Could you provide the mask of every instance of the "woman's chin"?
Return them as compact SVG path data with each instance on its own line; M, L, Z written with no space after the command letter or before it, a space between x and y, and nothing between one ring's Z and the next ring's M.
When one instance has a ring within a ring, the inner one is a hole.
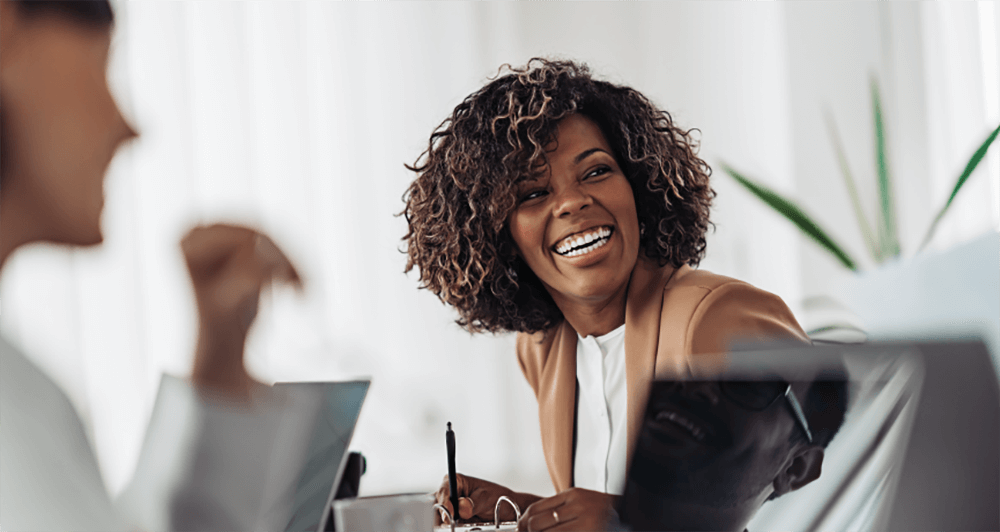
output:
M102 232L97 232L96 234L89 238L80 241L75 245L82 247L88 247L95 246L103 244L104 238Z
M595 302L604 301L620 293L624 285L628 284L629 274L621 275L621 270L617 268L601 268L595 267L590 269L579 271L569 277L570 282L563 294L574 300ZM624 271L630 272L631 268Z
M76 247L88 247L103 244L104 236L99 223L87 225L82 224L74 227L70 230L64 231L60 234L50 239L54 243Z

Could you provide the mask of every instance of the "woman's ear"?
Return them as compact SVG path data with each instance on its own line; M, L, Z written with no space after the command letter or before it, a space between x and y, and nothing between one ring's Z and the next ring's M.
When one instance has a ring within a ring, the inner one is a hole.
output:
M824 449L817 445L809 445L798 450L784 465L773 482L774 492L772 497L777 497L799 489L820 477L824 455Z

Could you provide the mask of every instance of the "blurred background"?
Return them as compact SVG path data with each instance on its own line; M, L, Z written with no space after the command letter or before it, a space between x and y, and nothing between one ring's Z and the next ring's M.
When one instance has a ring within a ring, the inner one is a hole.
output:
M415 272L404 274L402 195L414 175L403 167L425 150L430 133L464 97L484 84L505 63L520 65L537 55L586 61L601 78L635 87L671 113L679 125L700 130L701 155L716 169L714 223L703 268L747 281L782 296L808 330L824 324L808 301L852 300L844 290L866 293L865 282L892 269L937 259L940 271L953 271L946 254L987 239L987 247L972 259L994 284L954 303L981 307L994 335L998 260L992 246L1000 226L1000 151L994 145L964 188L928 247L918 256L919 243L969 157L1000 121L1000 10L995 2L941 3L401 3L132 1L115 3L117 19L109 77L123 108L142 136L115 159L107 179L104 246L85 252L38 246L14 257L0 287L0 327L66 389L87 422L110 489L119 491L131 475L161 373L188 374L194 345L194 301L176 242L195 223L226 221L253 225L267 231L297 263L307 283L304 296L279 288L268 294L249 349L250 368L262 381L335 380L368 375L374 380L352 444L369 458L362 495L434 490L446 472L445 422L454 422L459 471L545 496L554 492L542 457L535 398L517 368L513 335L471 335L454 324L455 313L417 285ZM876 211L874 132L870 86L876 78L881 90L902 257L887 266L867 260L823 114L833 116L869 216ZM861 274L846 269L720 170L722 161L796 200L859 259Z

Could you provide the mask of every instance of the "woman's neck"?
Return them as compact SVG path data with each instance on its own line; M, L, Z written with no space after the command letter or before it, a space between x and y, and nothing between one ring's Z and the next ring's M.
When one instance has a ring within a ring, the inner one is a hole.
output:
M580 336L599 336L609 333L625 323L626 296L628 289L628 282L616 291L608 297L597 300L583 300L565 297L560 294L553 294L553 298L566 320Z

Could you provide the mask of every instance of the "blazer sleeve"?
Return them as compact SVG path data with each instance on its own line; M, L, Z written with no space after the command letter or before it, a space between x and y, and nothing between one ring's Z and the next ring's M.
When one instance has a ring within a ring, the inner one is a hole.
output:
M759 342L788 340L809 344L810 340L799 324L786 304L777 296L743 282L733 280L709 290L695 309L686 334L687 352L693 354L708 354L728 352L733 345L744 342Z

